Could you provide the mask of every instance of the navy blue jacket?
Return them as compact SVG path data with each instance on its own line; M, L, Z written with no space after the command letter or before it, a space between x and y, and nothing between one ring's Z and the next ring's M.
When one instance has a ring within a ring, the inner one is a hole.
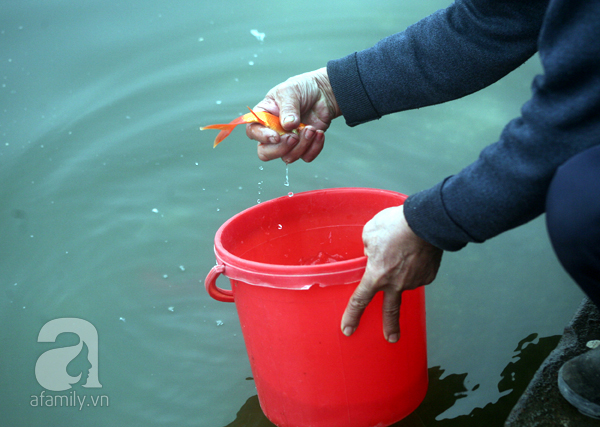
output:
M456 0L452 5L420 21L402 32L386 38L371 48L328 63L328 74L337 101L348 125L353 126L396 112L444 102L467 95L493 83L516 68L538 51L544 72L533 80L531 99L523 105L520 116L507 124L497 142L485 148L475 162L431 188L412 195L405 201L405 215L410 226L418 236L445 250L459 250L470 242L480 242L531 220L544 212L547 189L557 168L575 154L600 143L600 0Z

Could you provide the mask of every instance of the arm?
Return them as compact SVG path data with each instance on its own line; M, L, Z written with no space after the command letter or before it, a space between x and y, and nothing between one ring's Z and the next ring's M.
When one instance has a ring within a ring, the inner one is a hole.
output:
M384 39L371 48L328 63L328 74L338 104L348 124L352 126L395 112L444 102L467 95L493 83L520 65L537 51L536 43L547 1L458 0L446 9L439 11L411 26L404 31Z
M482 242L498 234L527 222L544 212L546 194L551 180L558 167L575 154L600 143L600 25L596 18L600 12L600 5L596 2L574 1L556 1L547 11L539 41L539 48L544 74L535 78L532 87L532 98L523 106L521 116L508 124L503 131L498 142L484 149L478 160L457 174L448 178L436 186L408 198L405 204L406 219L415 233L432 244L447 250L458 250L470 242Z
M532 99L524 105L521 116L508 124L497 143L485 148L478 160L456 175L448 178L434 187L411 196L405 202L403 212L407 226L395 228L397 234L407 229L436 247L448 250L458 250L470 242L480 242L526 222L543 212L548 186L557 168L575 154L600 143L600 45L596 42L600 36L600 25L595 18L600 14L600 3L582 1L570 2L557 0L546 11L539 39L539 49L545 74L534 79ZM369 276L374 272L385 280L386 275L397 281L395 294L385 297L399 302L402 289L411 289L423 281L406 279L395 273L406 266L411 255L419 253L414 249L391 265L381 262L364 275ZM350 326L348 332L353 332L377 282L367 278L371 284L361 290L365 277L347 307L342 324L342 330ZM435 257L431 254L413 266L422 274L435 272ZM397 323L390 326L394 311L388 307L384 315L384 329L388 339L395 338ZM396 247L410 247L410 234L397 242ZM375 234L386 234L385 227L380 226ZM345 113L345 104L340 102L341 109ZM390 286L385 286L384 291L390 292Z

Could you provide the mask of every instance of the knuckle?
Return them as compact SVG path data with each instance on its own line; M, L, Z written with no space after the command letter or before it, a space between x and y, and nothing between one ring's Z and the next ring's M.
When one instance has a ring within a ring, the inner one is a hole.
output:
M349 302L349 308L354 311L363 311L368 305L370 301L365 299L360 298L352 297Z
M400 310L400 306L398 305L394 305L392 306L387 306L382 308L382 312L385 317L394 318L400 317L399 316Z

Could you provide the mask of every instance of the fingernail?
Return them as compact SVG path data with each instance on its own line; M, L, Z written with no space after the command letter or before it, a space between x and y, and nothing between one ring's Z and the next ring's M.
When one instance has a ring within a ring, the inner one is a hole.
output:
M343 330L343 334L347 336L349 336L353 334L355 330L354 328L350 326L346 326Z
M392 343L396 343L399 339L399 334L397 333L393 333L388 336L388 342Z
M304 137L309 140L312 140L315 134L315 130L311 128L307 128L304 133Z
M293 115L286 115L288 116L284 117L283 124L288 124L286 123L294 122L295 120L295 116Z
M286 143L291 147L294 147L299 141L300 140L296 137L294 136L290 136L286 139Z
M275 137L274 136L270 136L272 137L269 137L269 142L272 144L276 144L277 142Z

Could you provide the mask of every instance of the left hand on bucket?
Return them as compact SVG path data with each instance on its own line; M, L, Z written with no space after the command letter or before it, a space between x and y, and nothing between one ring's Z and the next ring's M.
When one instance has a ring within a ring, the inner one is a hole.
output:
M351 297L342 318L341 329L346 336L352 335L358 326L363 312L378 291L384 291L383 308L383 333L388 342L398 342L400 335L399 317L402 292L431 283L435 278L440 265L443 251L417 236L410 228L404 216L403 205L382 210L367 223L363 230L363 242L368 260L365 272L360 283Z

